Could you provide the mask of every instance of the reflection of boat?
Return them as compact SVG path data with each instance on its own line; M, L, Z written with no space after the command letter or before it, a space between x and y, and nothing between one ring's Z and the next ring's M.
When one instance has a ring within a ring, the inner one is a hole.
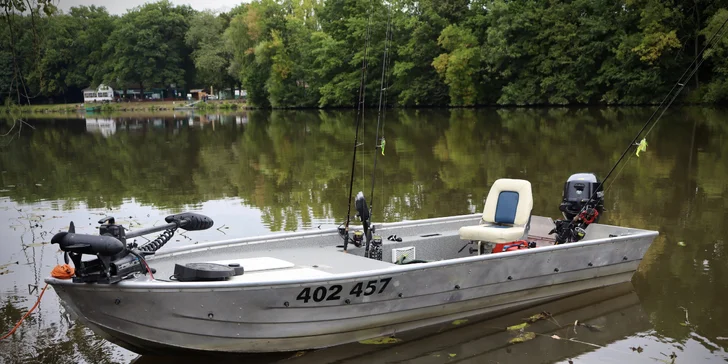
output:
M113 221L101 227L104 237L59 232L52 240L71 256L77 269L74 281L48 278L58 294L88 327L114 341L137 352L173 349L234 352L288 351L333 346L524 305L532 304L590 289L629 281L658 232L590 223L589 228L570 225L556 237L571 243L555 245L551 233L555 223L547 217L531 216L531 184L522 180L497 180L491 188L483 213L385 224L370 229L364 196L358 196L356 204L364 223L352 238L344 229L318 230L215 242L168 250L148 259L149 269L137 257L160 248L179 227L192 231L211 227L209 218L186 214L167 217L168 225L122 234ZM138 247L123 244L126 238L168 229L159 239ZM96 261L82 262L82 254L97 255ZM156 279L143 274L153 267ZM524 236L528 242L517 242Z
M85 107L85 111L90 112L97 112L101 110L101 106L97 106L99 105L95 106L87 106Z
M217 363L264 363L283 362L292 364L301 363L329 363L348 362L371 363L396 362L439 363L450 359L474 362L521 363L534 362L534 358L538 358L538 362L547 363L574 357L595 349L595 345L604 346L651 327L641 308L639 300L630 283L622 283L556 299L545 303L518 308L510 307L505 311L472 317L467 320L453 321L407 332L398 335L399 344L393 345L365 345L354 343L310 352L294 357L290 354L278 355L268 353L244 356L234 355L216 358ZM534 339L513 346L508 342L518 335L518 331L509 331L505 328L523 323L525 319L541 313L548 313L551 317L529 324L523 331L537 333ZM201 362L203 357L167 357L143 356L136 359L135 364ZM568 342L571 337L588 344ZM573 323L578 320L583 326L577 326L575 335ZM554 339L551 335L557 335L560 339Z
M116 122L112 119L88 118L86 118L86 130L89 132L97 132L101 133L105 137L109 136L115 133L117 129Z
M563 342L571 337L584 342L603 346L638 332L650 329L650 325L642 310L639 300L630 283L624 283L585 292L534 306L528 306L509 313L490 314L469 319L466 323L449 322L401 335L402 344L384 349L371 345L349 344L327 350L316 351L300 358L300 362L315 362L319 363L348 361L352 359L362 363L403 362L439 363L451 358L477 363L483 362L506 363L554 362L576 356L596 348L587 344ZM551 319L530 323L523 331L538 334L534 339L512 346L510 342L519 332L509 331L505 328L521 324L528 318L541 313L551 314ZM583 324L589 324L592 329L578 326L576 335L572 324L577 320ZM564 341L556 341L551 335L556 335ZM296 360L286 361L295 364Z

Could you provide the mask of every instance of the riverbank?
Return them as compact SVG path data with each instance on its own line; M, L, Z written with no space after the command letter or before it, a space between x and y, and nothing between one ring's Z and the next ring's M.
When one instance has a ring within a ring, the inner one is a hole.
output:
M91 103L85 104L81 103L67 104L33 105L26 105L0 106L0 114L15 113L29 114L62 113L67 113L86 112L86 107L98 107L98 112L128 112L171 111L179 109L186 110L230 110L247 109L248 107L245 102L234 100L223 100L219 101L198 102L189 108L190 102L182 101L156 101L134 102L106 103Z

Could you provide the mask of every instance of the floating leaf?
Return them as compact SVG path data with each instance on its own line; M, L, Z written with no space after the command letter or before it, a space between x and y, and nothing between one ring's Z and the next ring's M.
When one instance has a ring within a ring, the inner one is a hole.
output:
M510 326L506 329L509 331L514 331L521 330L528 326L528 323L525 322L517 325Z
M520 343L534 339L536 335L534 332L523 332L518 336L510 340L509 343L513 344L518 343Z
M530 316L526 321L526 322L531 323L538 322L536 321L547 319L553 316L548 312L544 311L543 312Z
M636 347L631 347L629 348L633 351L635 351L639 353L643 352L643 348L640 346Z
M682 241L681 241L677 243L679 244L678 245L682 247L685 247L686 245L687 244Z
M451 353L450 352L449 357L453 358L457 356L457 354Z
M688 323L684 322L681 322L680 325L683 326L688 326Z
M396 343L401 342L401 340L397 338L389 337L378 337L380 338L376 338L364 340L359 341L359 343L369 345L393 344Z
M463 319L461 320L456 320L452 322L452 324L458 326L456 325L460 325L469 321L467 319Z

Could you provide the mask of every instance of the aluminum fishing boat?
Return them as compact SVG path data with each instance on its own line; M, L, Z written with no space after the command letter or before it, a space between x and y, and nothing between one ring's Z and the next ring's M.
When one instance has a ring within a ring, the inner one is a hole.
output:
M362 226L275 234L253 238L226 240L157 251L178 229L197 230L212 227L212 219L191 212L167 217L165 226L129 232L109 218L100 227L100 236L76 234L72 230L56 234L51 242L57 243L77 268L73 279L47 278L68 310L91 329L111 341L139 353L185 350L224 352L260 352L291 351L328 347L396 333L460 318L532 305L586 290L629 281L658 232L633 228L604 225L596 222L604 200L592 175L578 174L567 180L561 209L566 219L555 221L548 217L532 216L531 184L524 180L503 179L493 182L482 213L371 225L363 195L358 195L356 204ZM126 239L166 228L161 237L142 246L126 243ZM598 199L583 198L600 194Z

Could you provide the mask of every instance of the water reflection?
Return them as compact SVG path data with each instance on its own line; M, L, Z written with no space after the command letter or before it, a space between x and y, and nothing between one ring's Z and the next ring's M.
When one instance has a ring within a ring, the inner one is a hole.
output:
M116 131L116 121L111 118L85 118L86 126L86 130L92 133L99 132L102 136L107 137L113 135Z
M217 228L170 242L170 246L276 231L335 226L345 218L355 114L349 111L251 111L225 114L174 113L125 116L31 120L34 130L27 128L0 151L0 222L0 275L0 301L24 313L38 294L27 294L26 285L37 285L61 256L47 242L52 233L66 228L73 219L82 233L93 233L100 216L112 214L132 228L159 223L167 213L193 209L214 217ZM387 144L384 156L379 155L374 197L374 221L389 221L461 214L480 210L491 181L499 177L528 178L534 185L534 213L556 217L563 182L571 173L589 171L604 175L652 110L643 108L582 109L390 110L384 128ZM607 192L607 210L603 222L658 230L662 233L646 256L633 282L652 331L641 327L642 336L625 338L627 343L651 340L667 345L679 355L697 346L714 359L725 357L728 318L724 303L728 289L728 257L725 249L728 165L724 162L728 154L726 111L700 108L673 109L650 135L648 151L640 157L631 157ZM0 353L12 345L13 358L32 357L43 349L71 346L69 355L80 358L75 340L66 337L67 325L58 315L58 302L46 295L36 322L27 326L36 330L0 344ZM355 188L369 195L376 116L369 114L357 163ZM0 317L5 329L14 320L12 311L3 309ZM36 339L52 325L59 326L53 338ZM130 353L114 348L113 354L126 361ZM0 135L8 132L10 124L0 123Z
M662 359L670 360L669 356L675 351L670 344L654 337L648 315L641 308L639 299L630 283L602 288L519 310L450 322L398 335L399 343L384 345L369 345L354 343L332 348L306 352L214 357L217 363L235 363L243 361L247 363L368 363L391 362L424 363L465 362L521 363L588 362L595 359L602 362L650 363ZM712 353L694 343L690 347L691 351L684 350L676 355L683 362L697 362L715 355L728 359L725 353ZM508 331L508 327L521 324L528 318L540 314L550 318L529 324L523 331L535 333L535 338L516 345L509 342L520 335L520 331ZM141 356L134 364L157 363L185 363L200 362L204 357L167 357ZM661 355L666 351L668 356Z

